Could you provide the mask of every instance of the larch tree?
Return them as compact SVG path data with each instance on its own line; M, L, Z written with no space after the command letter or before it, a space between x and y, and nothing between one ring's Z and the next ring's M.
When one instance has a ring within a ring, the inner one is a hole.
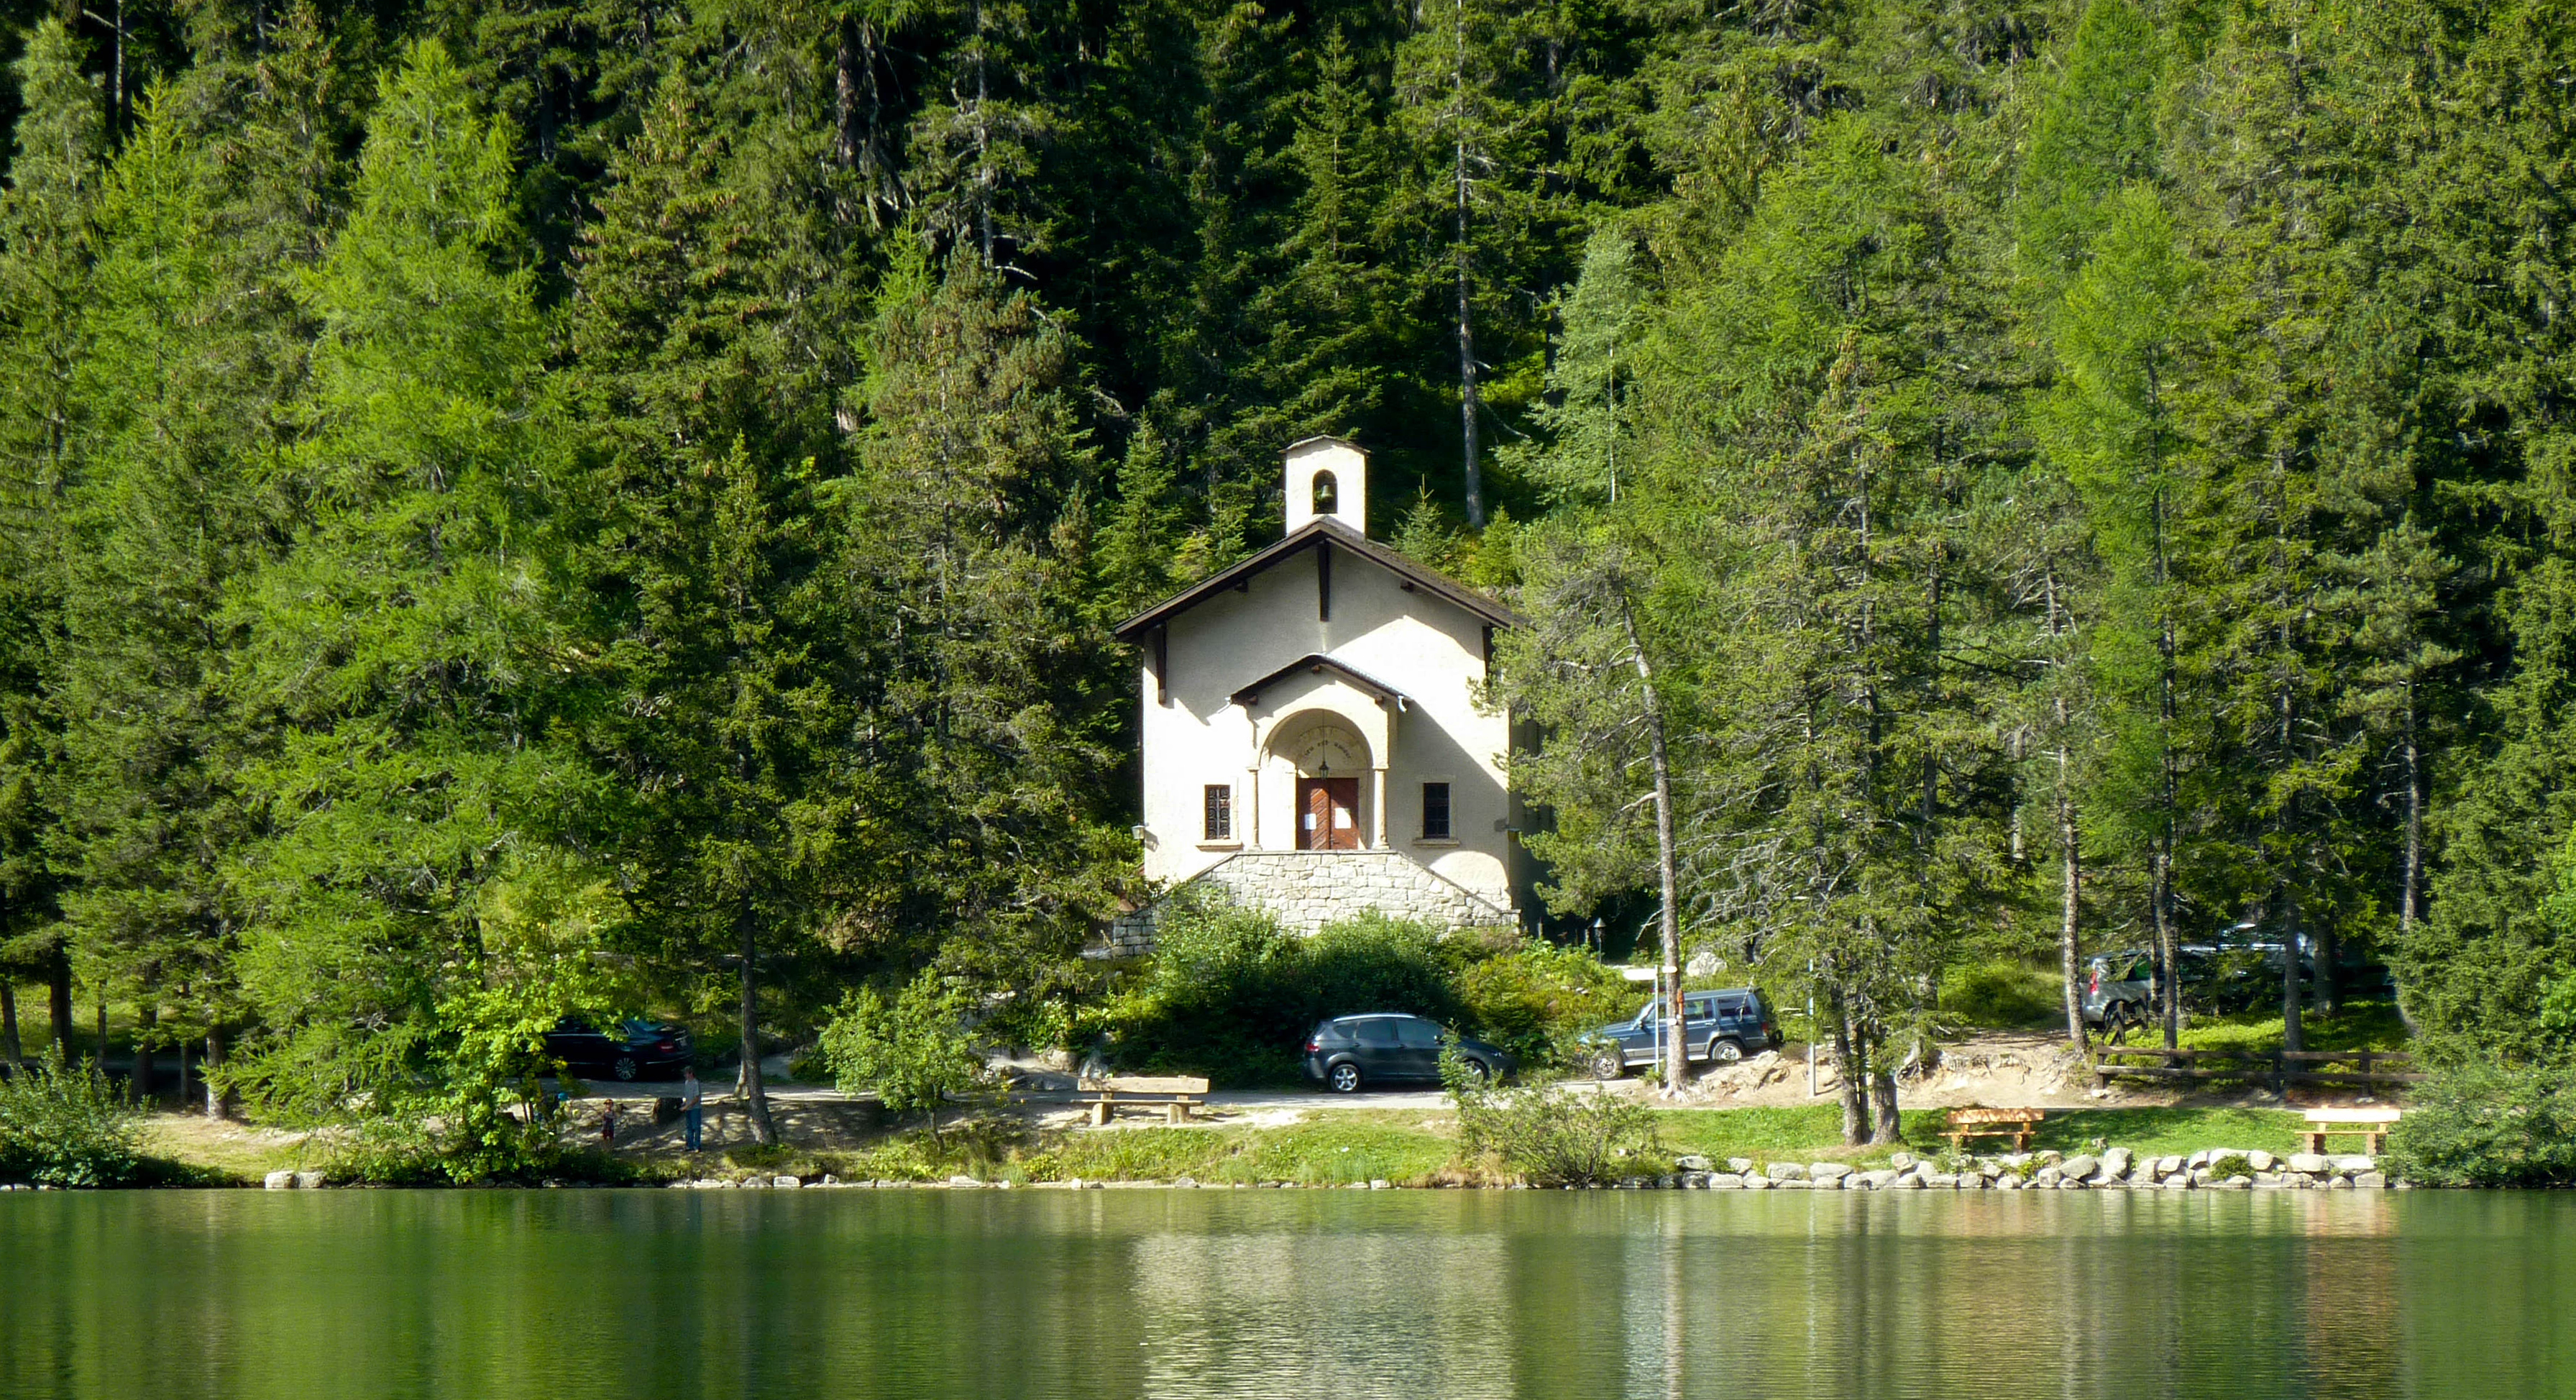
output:
M21 103L7 190L0 200L0 455L0 985L0 1049L13 1065L20 1053L15 983L21 975L40 974L50 987L52 1031L68 1053L73 968L53 900L62 882L61 853L46 848L56 817L61 717L47 683L56 660L61 622L61 530L81 402L74 381L85 351L84 316L96 248L93 225L107 151L100 92L82 71L79 46L62 23L50 19L37 24L17 65Z

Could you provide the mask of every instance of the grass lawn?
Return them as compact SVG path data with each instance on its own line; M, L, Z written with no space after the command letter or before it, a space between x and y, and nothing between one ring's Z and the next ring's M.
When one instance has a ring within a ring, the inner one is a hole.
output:
M727 1161L753 1169L832 1173L845 1179L942 1180L955 1173L1024 1183L1069 1180L1172 1180L1186 1176L1205 1183L1286 1181L1319 1186L1383 1179L1403 1183L1428 1183L1452 1165L1457 1152L1451 1115L1393 1111L1336 1112L1312 1121L1277 1127L1243 1126L1125 1127L1103 1131L1029 1133L971 1125L950 1130L937 1142L920 1130L896 1134L855 1152L744 1149L708 1160L704 1169L715 1170Z
M2286 1153L2296 1149L2302 1119L2298 1113L2272 1110L2151 1108L2052 1110L2033 1135L2033 1147L2071 1153L2086 1150L2097 1137L2142 1155L2185 1155L2203 1148L2230 1147ZM1657 1114L1661 1139L1672 1152L1772 1160L1837 1159L1865 1165L1885 1158L1892 1149L1844 1148L1840 1142L1840 1108L1834 1103L1796 1107L1668 1111ZM1946 1150L1944 1109L1902 1111L1905 1148L1923 1156ZM1990 1138L1978 1149L1989 1154L1998 1148Z
M200 1115L155 1113L143 1119L143 1150L151 1156L179 1164L214 1179L208 1184L255 1183L272 1170L313 1169L323 1166L328 1154L317 1145L308 1149L303 1134L278 1132L227 1122L211 1122Z
M2411 1040L2392 1002L2347 1004L2333 1019L2311 1013L2302 1017L2303 1040L2309 1050L2407 1050ZM2249 1013L2225 1016L2193 1016L2181 1031L2180 1042L2186 1048L2269 1052L2281 1050L2285 1032L2284 1018L2278 1014ZM2152 1026L2130 1038L2137 1044L2161 1044L2160 1032Z
M658 1160L652 1170L663 1176L787 1170L806 1177L830 1172L844 1179L939 1181L956 1174L1024 1183L1068 1180L1174 1180L1185 1176L1205 1184L1276 1181L1325 1186L1382 1179L1401 1185L1482 1182L1488 1174L1457 1159L1453 1116L1445 1112L1341 1111L1289 1126L1128 1127L1105 1131L1025 1132L975 1124L949 1130L937 1144L920 1130L894 1134L861 1151L746 1149L688 1164ZM1760 1162L1840 1160L1864 1167L1883 1164L1896 1148L1843 1148L1836 1104L1795 1107L1656 1111L1655 1121L1664 1156L1638 1159L1639 1174L1660 1174L1673 1156L1744 1157ZM2298 1114L2271 1110L2149 1109L2053 1111L2035 1135L2035 1146L2071 1153L2088 1150L2096 1138L2141 1155L2180 1155L2216 1146L2287 1154L2297 1146ZM1928 1156L1944 1150L1942 1109L1904 1112L1905 1150Z
M1276 1181L1328 1186L1382 1179L1401 1185L1482 1182L1489 1173L1458 1160L1454 1118L1449 1112L1338 1111L1286 1126L1134 1126L1108 1130L1028 1131L1011 1122L971 1123L949 1128L936 1141L918 1128L888 1135L860 1150L746 1149L689 1159L676 1154L629 1158L647 1180L779 1172L811 1177L830 1172L846 1180L940 1181L957 1174L1026 1183L1073 1179L1167 1181L1188 1177L1205 1184ZM1672 1156L1745 1157L1759 1162L1841 1160L1863 1167L1883 1164L1894 1148L1843 1148L1838 1105L1797 1107L1657 1110L1654 1116L1663 1156L1638 1159L1640 1175L1664 1172ZM2216 1146L2287 1153L2296 1149L2299 1114L2276 1110L2146 1108L2053 1111L2035 1134L2035 1146L2074 1154L2101 1138L2140 1155L2180 1155ZM268 1170L318 1167L328 1154L305 1149L299 1137L178 1115L154 1115L146 1124L147 1150L213 1181L255 1182ZM1941 1110L1906 1110L1904 1149L1928 1156L1944 1150Z

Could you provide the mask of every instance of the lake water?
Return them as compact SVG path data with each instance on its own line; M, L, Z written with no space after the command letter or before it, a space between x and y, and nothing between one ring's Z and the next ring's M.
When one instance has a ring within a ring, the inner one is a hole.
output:
M0 1194L0 1394L177 1400L181 1397L436 1397L663 1400L685 1397L1730 1397L2524 1397L2576 1395L2576 1193L1655 1193L1126 1190L698 1192L634 1191Z

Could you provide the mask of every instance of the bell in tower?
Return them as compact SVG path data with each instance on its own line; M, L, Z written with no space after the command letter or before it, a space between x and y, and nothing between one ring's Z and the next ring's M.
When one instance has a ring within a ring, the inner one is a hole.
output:
M1366 533L1366 453L1351 441L1333 436L1312 436L1285 449L1285 528L1291 535L1317 518L1330 518L1365 537Z

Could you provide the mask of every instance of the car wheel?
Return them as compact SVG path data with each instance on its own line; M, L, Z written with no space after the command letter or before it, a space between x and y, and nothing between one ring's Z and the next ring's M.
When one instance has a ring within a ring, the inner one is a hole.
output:
M1735 1064L1743 1059L1743 1049L1739 1042L1730 1038L1718 1038L1710 1043L1707 1059L1715 1064Z
M1335 1065L1328 1071L1327 1082L1334 1092L1347 1094L1356 1092L1362 1086L1363 1076L1355 1064L1346 1061Z
M612 1072L617 1079L624 1082L632 1082L638 1078L641 1070L640 1062L632 1055L621 1054L615 1058L611 1066Z
M1467 1082L1473 1087L1482 1088L1490 1085L1493 1078L1493 1070L1484 1061L1471 1058L1463 1059L1462 1071Z
M1626 1067L1623 1052L1616 1047L1604 1047L1594 1053L1589 1064L1595 1077L1602 1080L1614 1080L1624 1077Z

